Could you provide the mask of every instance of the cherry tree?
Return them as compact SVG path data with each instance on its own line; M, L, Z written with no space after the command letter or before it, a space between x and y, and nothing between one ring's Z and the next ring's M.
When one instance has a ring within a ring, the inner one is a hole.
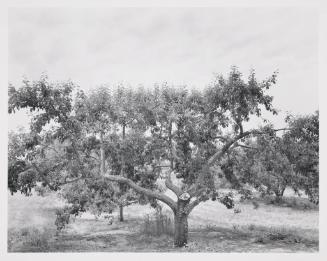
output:
M185 87L174 87L163 84L148 90L141 89L124 91L121 98L105 90L99 91L96 99L91 102L93 94L80 94L74 99L72 83L50 83L46 77L34 82L24 81L22 88L9 87L9 112L25 108L38 112L32 119L30 135L35 137L35 143L31 149L33 154L28 163L34 174L33 182L40 180L50 187L59 188L78 182L90 182L101 179L101 184L114 191L114 183L122 184L152 202L160 201L167 205L173 212L175 223L174 244L178 247L186 245L188 238L188 216L197 205L209 199L217 200L231 208L232 204L228 196L217 190L214 182L216 173L215 168L221 164L228 152L243 144L247 138L264 134L262 129L245 129L244 125L253 117L261 117L262 109L277 114L272 105L273 97L266 93L276 80L276 73L262 81L257 81L255 72L251 71L246 81L237 68L233 67L227 77L218 74L214 82L202 91L190 90ZM48 165L40 170L43 161L38 159L40 153L36 148L52 147L55 142L59 142L63 150L57 154L64 160L60 162L54 157L43 156ZM176 199L169 197L157 184L160 179L164 181L166 187L176 195ZM55 127L50 130L45 130L44 126L51 122L55 122ZM110 198L115 192L103 194ZM105 103L97 102L106 96ZM179 179L179 184L175 183L173 177ZM96 155L100 149L100 160ZM91 128L94 133L93 138L90 134ZM84 102L89 99L89 104ZM96 185L95 190L100 190Z
M293 187L296 191L303 190L305 191L311 201L317 204L319 203L319 112L317 111L311 115L299 116L295 116L289 115L286 120L290 131L285 134L283 138L288 147L287 154L289 160L292 164L297 175L297 182Z

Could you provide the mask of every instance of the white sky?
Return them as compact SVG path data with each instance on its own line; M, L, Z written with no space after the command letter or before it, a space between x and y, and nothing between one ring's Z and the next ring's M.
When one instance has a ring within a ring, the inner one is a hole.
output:
M85 90L103 84L129 83L134 86L141 84L150 87L153 83L166 81L175 85L184 84L197 88L202 88L213 80L214 73L227 73L232 65L237 65L246 77L251 68L256 69L259 80L266 78L275 70L279 70L278 83L271 92L275 97L274 104L279 109L299 114L311 113L318 108L318 15L314 9L308 8L263 7L261 8L212 7L208 8L159 8L63 9L56 8L48 9L10 9L9 16L9 82L19 86L24 75L32 80L38 79L42 72L46 72L52 81L72 80ZM28 119L22 112L9 117L9 129L13 129L20 125L26 125ZM270 118L278 127L283 125L284 113L279 116Z

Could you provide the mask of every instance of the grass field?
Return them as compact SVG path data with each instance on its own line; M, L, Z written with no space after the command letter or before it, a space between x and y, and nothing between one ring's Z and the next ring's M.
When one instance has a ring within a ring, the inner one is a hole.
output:
M102 218L96 219L91 215L86 213L69 224L62 232L58 233L54 224L55 218L55 209L64 205L54 195L43 197L34 196L26 197L16 193L14 196L8 195L8 252L96 252L100 251L127 252L152 252L156 251L165 252L177 251L188 252L284 252L318 252L319 238L319 212L317 208L299 207L301 202L306 206L306 199L290 197L286 199L294 203L297 207L278 206L259 201L259 207L255 209L251 202L238 202L235 207L240 210L240 214L227 209L221 203L209 201L201 204L191 213L189 220L189 242L188 247L180 249L173 248L173 237L168 234L162 234L158 236L150 235L144 232L145 215L152 215L155 211L148 206L133 205L125 208L125 222L119 222L116 217L112 225ZM170 215L169 210L164 210L165 214Z

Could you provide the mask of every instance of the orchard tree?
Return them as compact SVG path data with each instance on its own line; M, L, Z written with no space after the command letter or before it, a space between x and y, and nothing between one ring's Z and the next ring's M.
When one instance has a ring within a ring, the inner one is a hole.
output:
M280 202L287 186L292 187L297 183L297 178L293 169L293 165L288 158L290 151L289 143L284 141L284 138L276 135L271 126L267 126L261 130L267 134L258 136L254 141L248 142L246 146L243 146L243 151L237 155L239 155L238 159L234 159L234 167L244 182L250 184L264 195L267 194L274 194L275 196L276 202Z
M247 138L264 134L260 129L244 130L244 124L253 116L261 117L261 111L265 110L277 114L272 105L273 97L265 93L276 82L276 73L263 81L258 81L253 70L245 81L237 68L233 67L226 79L220 75L204 91L190 91L185 87L156 86L151 90L140 89L136 91L129 90L127 102L121 102L117 96L109 93L108 102L103 105L110 107L118 104L122 106L115 117L108 113L102 114L102 105L100 109L93 103L90 108L83 105L76 99L73 107L72 83L53 84L48 82L47 77L32 83L25 81L23 86L17 89L10 85L9 112L24 108L40 112L32 119L31 130L38 138L37 144L53 144L55 140L61 143L66 154L61 154L68 165L57 170L55 177L47 175L47 170L42 171L42 176L35 171L35 180L47 179L49 184L55 180L58 187L62 187L65 183L82 182L90 182L97 179L110 182L106 183L109 189L112 182L121 184L132 189L146 199L155 202L160 201L166 204L174 213L175 227L174 243L178 247L186 245L188 236L188 216L197 205L209 199L218 200L230 208L234 205L229 196L217 191L214 184L215 170L222 162L228 152L245 142ZM100 158L107 154L107 166L103 172L103 161L93 156L99 149L96 143L103 130L112 130L116 127L125 134L114 133L102 134L108 140L112 139L104 153L100 154ZM157 183L158 179L164 179L166 187L176 195L176 200L169 197L161 190ZM100 122L100 127L95 129L99 134L90 140L88 128ZM54 122L56 126L51 132L42 128L49 122ZM181 186L173 183L172 176L179 178ZM77 170L71 173L68 169L72 166L77 166ZM34 150L36 158L38 153ZM34 163L34 168L39 167ZM111 197L109 193L104 195Z
M246 145L228 154L228 160L222 163L221 167L226 173L228 177L238 176L238 182L248 183L264 194L274 193L276 197L276 201L280 201L284 191L287 186L293 188L299 195L303 190L308 196L310 201L318 204L319 200L319 114L317 110L314 114L305 116L287 116L286 121L288 125L283 134L278 136L275 132L269 130L273 126L267 126L262 130L267 134L258 136L253 140L248 140Z
M304 190L311 201L317 204L319 203L319 113L317 110L315 113L305 116L293 116L289 115L286 120L290 131L285 134L283 138L288 145L288 159L293 164L297 177L297 182L294 187L295 191Z

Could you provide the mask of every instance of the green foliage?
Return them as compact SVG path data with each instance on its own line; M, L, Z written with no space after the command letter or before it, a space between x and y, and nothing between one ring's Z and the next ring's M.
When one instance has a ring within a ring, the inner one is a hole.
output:
M112 125L117 117L115 110L114 105L111 99L111 95L109 89L103 87L92 91L88 96L82 91L77 92L75 100L75 105L74 110L76 113L76 119L86 127L90 133L98 133L102 130L104 132L112 127Z
M262 195L273 194L276 196L276 200L280 201L287 186L294 187L297 182L297 177L292 164L288 158L289 150L289 145L283 137L277 136L276 132L268 131L273 129L268 126L262 130L263 134L256 137L256 139L248 142L246 147L239 151L238 155L234 153L233 158L228 161L231 166L229 171L239 177L239 181L250 184L262 193Z
M261 116L261 110L260 106L264 106L265 109L276 114L276 110L273 109L272 104L273 97L266 94L265 91L269 89L272 85L276 83L277 73L276 72L266 80L260 83L256 79L255 71L251 70L247 83L242 79L242 75L236 67L232 67L229 77L226 80L222 75L218 75L214 84L214 88L208 90L210 95L210 99L212 104L217 106L225 111L229 111L233 120L235 121L236 125L245 121L249 121L251 115ZM234 127L239 128L240 126L236 126Z
M273 127L265 126L262 132L267 134L257 136L256 140L248 141L247 148L231 153L230 159L223 163L222 168L227 178L231 179L236 175L239 181L251 184L264 195L275 194L277 200L282 203L281 198L286 187L292 187L296 192L305 191L311 201L317 203L319 202L319 112L312 115L296 117L289 115L286 120L288 124L288 129L279 137L275 132L271 131Z
M15 160L17 161L12 161L8 162L8 187L11 193L12 194L20 190L21 186L19 183L19 174L23 172L25 172L24 171L26 167L25 161L21 160Z
M72 100L71 96L74 85L70 82L59 84L49 83L47 75L42 75L39 81L31 82L27 80L23 80L23 86L17 90L13 85L9 85L9 103L8 112L12 113L17 110L25 108L30 110L31 112L38 111L39 113L33 117L31 128L36 132L40 132L43 126L53 120L59 123L64 123L72 109L71 104Z
M25 159L31 148L35 146L36 140L28 135L21 128L17 133L11 132L9 133L8 154L8 187L11 193L19 191L26 195L30 195L31 189L35 186L36 182L36 175L34 171L28 168Z
M219 201L229 209L233 208L234 207L234 203L233 196L230 192L229 194L222 196L224 197L219 198Z
M319 199L319 113L317 110L314 114L306 116L300 116L296 117L292 116L288 116L286 120L287 120L290 130L291 131L284 135L284 138L288 145L289 150L288 157L294 168L298 176L298 182L293 186L296 191L303 189L308 196L310 200L318 205Z
M260 117L262 108L276 114L272 104L273 97L266 93L276 80L276 73L260 83L256 78L255 72L251 71L249 78L245 80L237 68L233 67L226 78L220 75L204 91L189 91L186 87L176 88L165 84L157 85L151 90L125 88L121 86L111 89L102 87L87 93L77 90L73 100L74 83L50 83L45 75L35 82L24 81L22 88L9 87L9 112L24 108L29 109L35 113L31 126L31 133L26 135L32 143L23 150L26 155L23 160L29 170L20 179L28 184L28 190L39 182L53 190L60 190L69 203L78 205L80 210L91 209L95 212L110 212L113 206L127 203L133 199L137 199L141 202L151 200L144 195L137 195L124 185L117 185L102 179L103 172L127 178L139 186L155 191L160 190L157 181L167 176L167 169L171 169L181 181L183 189L187 190L195 184L206 188L206 198L218 199L215 183L215 168L208 165L209 158L245 132L242 125L249 121L252 115ZM222 165L230 182L240 189L239 180L226 171L232 167L220 160L216 165ZM10 186L17 190L21 188L16 183L19 170L13 170ZM234 206L231 197L227 196L219 200L228 207ZM276 154L275 158L282 163L282 157ZM245 137L239 141L245 142Z
M115 205L113 201L114 192L108 182L100 178L95 179L75 182L64 186L60 193L63 198L71 205L71 214L77 214L81 212L88 210L95 215L99 215L102 213L111 213L115 209Z

